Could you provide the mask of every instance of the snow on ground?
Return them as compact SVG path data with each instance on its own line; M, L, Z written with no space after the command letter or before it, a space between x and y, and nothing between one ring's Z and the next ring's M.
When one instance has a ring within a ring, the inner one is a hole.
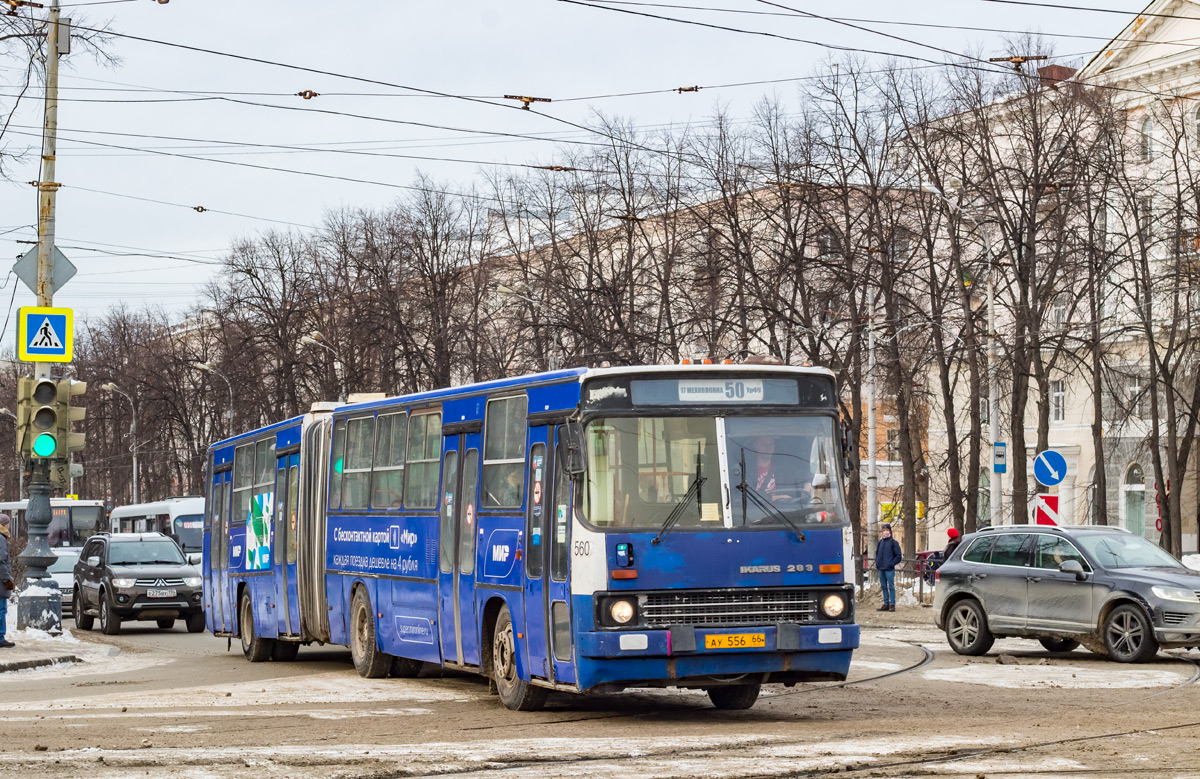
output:
M952 668L934 668L921 672L924 679L1014 689L1060 688L1067 689L1129 689L1176 686L1188 680L1189 675L1171 670L1122 668L1119 673L1108 663L1091 666L1055 664L1040 665L1036 664L1002 665L993 661L983 661Z

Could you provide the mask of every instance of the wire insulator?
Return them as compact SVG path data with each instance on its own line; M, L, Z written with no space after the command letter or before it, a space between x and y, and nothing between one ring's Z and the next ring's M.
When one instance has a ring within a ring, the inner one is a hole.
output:
M299 92L295 95L307 100L317 97L321 94L312 90L306 90Z

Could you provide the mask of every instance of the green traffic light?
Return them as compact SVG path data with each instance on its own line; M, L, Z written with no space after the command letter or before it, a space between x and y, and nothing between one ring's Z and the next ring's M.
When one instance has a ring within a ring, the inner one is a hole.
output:
M49 433L41 433L35 439L33 446L33 454L39 457L49 457L54 455L57 447L57 442L54 436Z

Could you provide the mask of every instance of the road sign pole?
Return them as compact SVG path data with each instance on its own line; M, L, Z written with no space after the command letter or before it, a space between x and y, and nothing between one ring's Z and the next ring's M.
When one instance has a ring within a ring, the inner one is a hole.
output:
M18 629L32 627L53 632L61 632L61 594L46 570L57 559L47 542L48 530L52 518L50 504L49 459L33 457L30 497L26 512L29 541L19 558L26 568L23 588L18 600L17 621ZM59 185L55 180L59 54L68 47L60 44L60 33L58 0L52 0L46 32L46 87L41 176L37 184L39 205L38 264L37 298L39 307L52 307L54 289L53 256L55 233L55 196ZM50 363L38 362L35 367L37 378L50 377Z

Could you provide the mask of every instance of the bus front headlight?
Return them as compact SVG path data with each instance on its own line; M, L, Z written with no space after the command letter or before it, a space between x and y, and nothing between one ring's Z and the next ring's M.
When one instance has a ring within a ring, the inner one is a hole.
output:
M821 606L823 614L830 618L838 618L845 612L846 606L846 601L843 595L835 593L827 595L823 600Z
M633 619L634 613L634 607L628 600L617 600L612 603L610 607L610 615L614 622L621 624L627 624Z

